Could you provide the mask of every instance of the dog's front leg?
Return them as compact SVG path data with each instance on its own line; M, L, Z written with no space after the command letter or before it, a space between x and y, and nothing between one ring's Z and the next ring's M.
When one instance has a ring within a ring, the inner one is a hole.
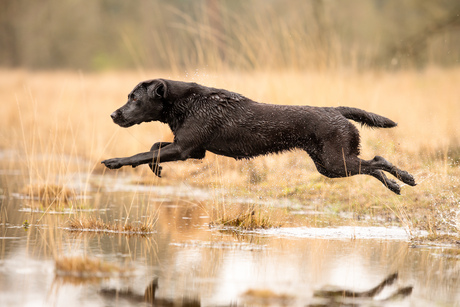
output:
M101 162L107 167L111 169L116 169L126 165L130 165L134 167L142 164L146 164L150 163L155 164L158 162L168 162L181 160L185 160L194 156L197 151L194 149L188 149L184 150L178 144L172 143L160 149L152 151L141 153L135 155L130 157L120 158L116 158L105 160ZM203 154L201 158L205 156Z
M117 169L123 167L121 166L130 165L134 167L135 167L141 164L148 163L148 162L141 163L142 160L149 159L150 163L153 159L153 155L152 152L145 152L129 157L108 159L101 162L103 164L108 168L111 169Z

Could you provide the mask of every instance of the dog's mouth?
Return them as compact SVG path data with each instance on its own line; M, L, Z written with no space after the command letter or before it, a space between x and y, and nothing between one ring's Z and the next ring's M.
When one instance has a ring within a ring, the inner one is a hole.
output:
M126 121L121 121L123 122L119 122L115 123L122 127L125 128L130 127L137 124L136 122Z
M126 120L122 117L116 117L118 118L113 118L113 122L118 125L124 128L130 127L136 124L135 122Z
M124 128L130 127L134 125L134 123L125 122L121 122L119 123L115 123L118 124L120 126Z
M128 127L133 126L133 125L138 123L138 122L135 117L131 116L129 117L131 118L126 118L125 114L124 113L121 109L121 108L115 111L110 115L114 123L120 126L125 128Z

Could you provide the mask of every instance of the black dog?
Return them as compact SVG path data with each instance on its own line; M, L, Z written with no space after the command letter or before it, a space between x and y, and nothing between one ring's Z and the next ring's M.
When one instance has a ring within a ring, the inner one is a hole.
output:
M159 121L168 124L174 135L174 142L160 142L153 145L150 151L123 158L115 158L102 161L109 169L116 169L126 165L136 166L147 163L158 176L161 170L159 163L190 159L203 159L207 151L237 159L250 158L271 153L275 153L297 148L305 150L313 160L318 171L329 178L345 177L360 174L371 175L379 180L395 193L400 194L400 186L393 180L387 178L383 171L388 172L406 184L416 186L413 175L399 169L380 156L370 160L358 159L360 138L357 128L346 119L350 119L371 127L390 128L398 124L384 117L355 108L343 107L286 106L257 103L239 94L220 89L211 88L192 83L159 79L140 82L128 96L128 102L123 106L111 114L113 121L122 127L127 127L144 122Z

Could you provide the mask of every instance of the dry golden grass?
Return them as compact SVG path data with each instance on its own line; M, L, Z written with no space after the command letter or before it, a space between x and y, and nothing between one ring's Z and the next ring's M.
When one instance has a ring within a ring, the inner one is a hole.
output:
M457 122L460 117L460 68L445 69L429 68L422 71L403 71L391 72L375 71L359 72L347 70L323 71L263 71L239 73L234 71L208 72L204 71L188 75L182 73L150 71L91 74L60 72L0 71L0 99L4 101L0 118L0 149L12 151L22 161L31 181L47 186L54 184L57 175L66 186L66 175L76 172L85 173L106 172L111 174L135 172L145 178L144 184L179 183L229 190L232 194L266 198L294 198L316 210L335 212L346 211L374 216L394 214L409 227L426 229L433 233L442 229L459 230L458 222L460 183L460 129ZM361 176L343 179L327 179L318 174L306 153L299 151L262 157L249 161L238 161L210 154L202 161L190 161L165 164L162 179L156 178L147 167L125 168L119 171L109 171L100 166L100 161L106 158L129 155L148 150L155 141L173 139L168 126L158 123L148 123L126 129L113 125L109 114L124 103L127 95L140 80L158 77L198 82L206 85L230 89L260 102L295 105L336 106L343 105L357 107L389 117L400 124L394 129L360 129L362 138L362 157L367 160L378 154L383 156L396 165L414 174L418 183L417 187L403 187L401 196L394 195L373 178Z
M413 238L412 243L416 245L437 245L442 244L449 245L457 247L460 247L460 238L457 236L446 234L429 234L428 236L418 237ZM460 254L460 250L456 250L456 254Z
M245 230L264 229L278 227L282 226L282 220L286 216L280 216L278 211L275 215L275 211L264 206L259 205L257 206L253 205L246 208L239 208L239 210L235 210L234 208L224 208L215 210L215 215L218 215L210 224L210 226L217 227L230 227L239 230Z
M135 152L145 150L158 139L171 139L169 128L159 123L149 123L124 129L113 124L109 116L112 111L124 103L129 92L140 80L158 77L167 77L188 81L194 81L239 92L257 101L281 104L306 104L320 106L332 106L345 105L359 107L388 117L400 123L398 128L386 130L363 130L363 149L365 154L381 147L391 150L399 150L409 153L418 153L422 150L428 154L446 154L449 149L460 144L460 132L456 121L460 114L460 91L457 86L460 81L460 69L443 70L432 68L422 72L408 71L390 73L382 72L367 72L361 73L346 71L317 72L281 71L244 73L228 72L212 74L205 72L190 76L161 72L86 74L55 72L0 71L0 98L5 102L0 124L4 135L0 144L1 148L21 149L20 154L28 154L31 163L35 154L49 154L62 159L70 157L87 158L93 169L104 157L116 155L127 155L126 149Z
M97 218L92 216L83 216L83 215L79 218L74 218L70 219L68 223L70 231L88 231L97 232L114 233L133 234L137 234L142 235L151 234L154 230L154 223L139 223L138 225L134 225L130 223L126 223L122 224L120 223L104 222L101 218Z
M49 184L47 185L27 185L22 191L22 193L29 196L30 198L46 204L56 203L60 204L61 203L68 203L75 195L73 191L65 187L57 185Z

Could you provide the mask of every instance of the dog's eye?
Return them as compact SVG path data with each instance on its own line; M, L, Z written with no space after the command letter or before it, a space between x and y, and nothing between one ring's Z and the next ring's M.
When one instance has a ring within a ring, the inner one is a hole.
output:
M138 99L135 97L133 97L132 101L133 100L135 103Z

